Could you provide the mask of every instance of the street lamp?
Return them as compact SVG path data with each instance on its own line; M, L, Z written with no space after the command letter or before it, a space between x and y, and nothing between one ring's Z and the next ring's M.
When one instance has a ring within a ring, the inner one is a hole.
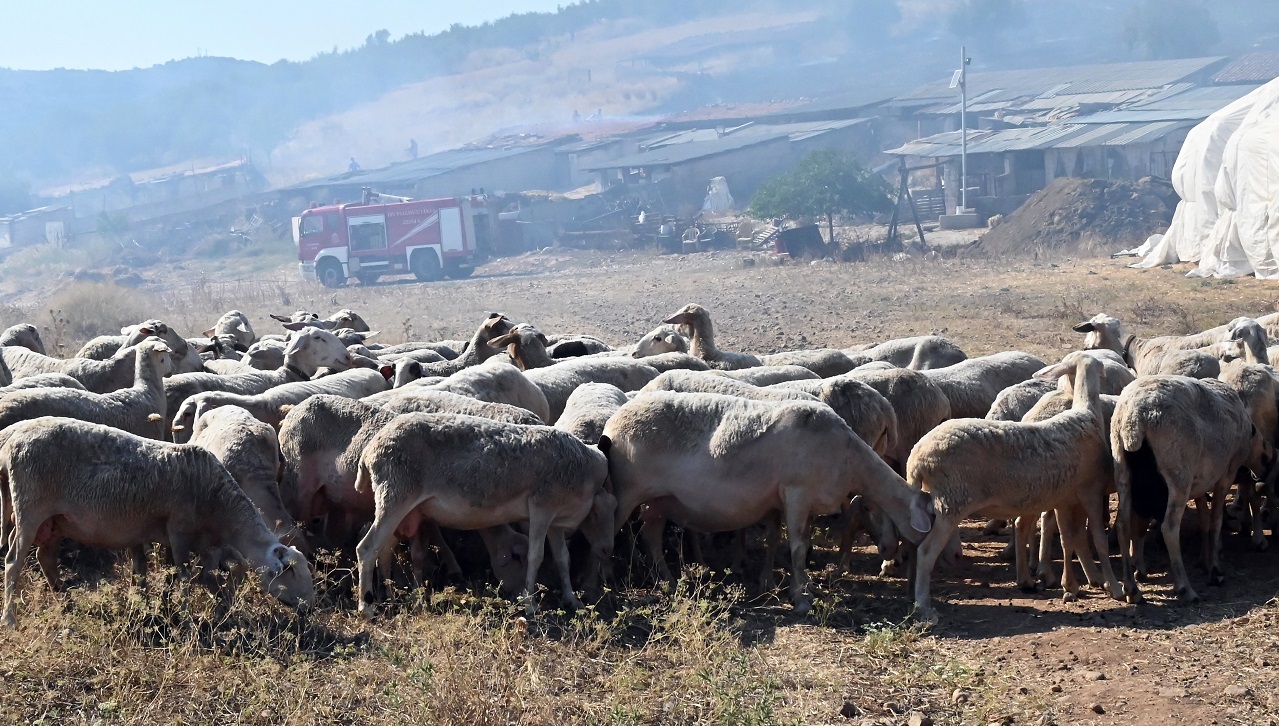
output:
M956 214L970 214L967 203L967 132L966 113L967 101L966 70L971 61L966 52L966 47L961 46L961 62L960 67L953 75L950 88L958 87L961 92L961 168L960 203Z

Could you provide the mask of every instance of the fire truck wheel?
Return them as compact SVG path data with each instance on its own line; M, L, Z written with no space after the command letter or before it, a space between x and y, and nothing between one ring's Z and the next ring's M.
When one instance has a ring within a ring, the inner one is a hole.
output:
M452 264L447 268L446 273L449 278L456 279L464 279L470 277L474 271L474 267Z
M320 262L316 268L316 275L319 281L326 287L335 288L343 286L346 280L340 263L332 259L327 259Z
M417 280L422 281L435 281L441 279L441 266L435 253L428 249L415 252L410 263L411 269Z

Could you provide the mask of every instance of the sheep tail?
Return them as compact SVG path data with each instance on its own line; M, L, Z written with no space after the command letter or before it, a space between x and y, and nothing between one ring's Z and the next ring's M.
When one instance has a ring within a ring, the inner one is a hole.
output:
M360 492L371 491L371 474L365 462L361 460L358 466L357 475L354 485L355 491Z

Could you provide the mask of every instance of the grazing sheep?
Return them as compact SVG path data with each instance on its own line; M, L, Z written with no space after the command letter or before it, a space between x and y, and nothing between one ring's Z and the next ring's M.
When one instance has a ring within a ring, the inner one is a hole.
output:
M252 503L213 454L200 447L155 442L106 426L62 418L46 417L13 425L0 436L0 488L5 494L15 525L5 563L5 599L2 623L13 628L19 575L32 545L37 548L37 559L52 587L58 589L58 551L64 537L95 548L126 549L157 542L167 544L178 567L185 570L194 553L206 571L240 561L257 570L263 589L284 602L304 607L315 599L308 561L300 552L281 543L262 520Z
M229 335L237 344L246 348L256 342L257 337L247 316L239 310L231 310L219 317L213 326L202 333L206 338L216 338Z
M280 467L279 446L275 429L255 419L246 411L237 407L228 406L210 411L198 419L193 429L190 443L205 448L215 455L256 507L267 526L285 543L309 554L312 550L283 503L277 480Z
M843 352L851 359L856 368L874 362L886 362L896 367L914 370L927 370L947 367L966 360L968 356L956 345L945 337L929 335L892 340L873 346L860 349L854 348L847 349Z
M294 334L284 351L283 363L278 369L233 375L219 375L208 373L177 374L165 380L166 411L172 417L188 397L206 391L221 391L245 395L258 394L280 384L309 380L322 367L345 369L351 367L354 362L349 352L332 333L318 328L312 328ZM193 421L184 421L181 429L169 429L179 431L188 431ZM185 439L185 433L177 438Z
M1033 378L1008 387L999 393L985 416L986 420L1019 421L1046 395L1058 390L1057 382L1040 378Z
M720 351L715 345L713 326L709 312L698 304L688 304L662 323L680 326L680 331L689 337L689 351L693 356L703 359L713 368L728 370L760 366L763 362L757 357L750 354Z
M457 358L462 345L452 347L457 341L445 341L441 342L412 342L390 345L379 345L371 346L372 350L379 356L401 354L425 349L432 350L445 360L451 360Z
M1024 589L1035 589L1028 562L1030 530L1041 512L1055 510L1061 533L1065 570L1062 581L1068 600L1074 599L1077 588L1069 561L1076 552L1090 582L1100 582L1084 533L1085 523L1101 561L1101 573L1112 596L1119 597L1120 587L1108 560L1105 501L1112 479L1098 390L1102 362L1084 353L1075 353L1035 374L1048 379L1074 374L1072 409L1045 421L1030 423L968 419L946 421L918 442L907 463L908 481L922 492L913 513L932 519L931 528L918 549L914 579L916 612L925 620L937 620L931 602L930 583L933 566L944 552L950 560L959 556L958 529L961 520L972 516L1018 518L1016 557L1017 583Z
M80 390L85 390L83 385L78 381L65 374L59 373L47 373L19 379L6 386L0 388L0 396L19 390L39 388L68 388Z
M171 350L158 338L149 338L136 345L134 383L132 387L102 394L67 387L18 390L0 398L0 430L18 422L45 416L59 416L111 426L141 437L164 439L165 401L162 378L172 369Z
M285 383L256 394L247 395L223 391L207 391L195 394L183 401L174 417L173 431L178 432L191 428L206 412L222 406L237 406L244 409L261 422L277 428L287 411L284 407L297 404L314 395L325 394L359 398L386 390L387 384L381 373L362 368L356 368L313 380Z
M1216 379L1221 373L1220 359L1213 355L1197 350L1169 350L1154 358L1146 358L1150 365L1142 365L1145 370L1144 375L1176 375L1204 379Z
M205 361L203 372L226 376L251 373L257 370L237 360L217 359Z
M663 391L686 393L707 393L735 396L752 400L773 401L817 401L816 397L803 391L779 388L764 388L711 373L677 370L661 374L640 389L640 393Z
M622 358L576 358L566 360L550 367L531 369L523 375L541 390L548 404L547 424L554 424L562 413L569 397L575 389L586 383L608 383L624 391L638 390L659 375L657 370L638 361Z
M682 352L668 352L643 357L640 362L653 368L660 372L665 372L671 370L685 370L706 371L711 369L705 361Z
M907 369L867 370L863 368L852 371L847 377L865 383L882 395L891 405L896 416L897 428L895 444L885 458L891 467L900 475L905 473L905 466L913 446L926 434L942 422L951 418L951 405L942 390L923 373Z
M15 380L47 373L62 373L79 381L86 390L96 393L108 393L131 385L135 366L135 346L130 346L121 349L113 356L103 361L75 358L65 360L43 356L24 347L7 347L0 349L0 354L11 371Z
M739 531L780 513L786 524L792 563L791 598L797 612L806 612L812 607L806 593L809 522L813 516L842 512L854 494L861 493L892 521L882 521L881 553L888 558L895 553L897 533L916 543L920 535L911 528L909 508L915 493L826 405L807 401L757 401L712 393L645 392L626 404L607 422L600 445L608 457L608 472L617 501L617 523L626 522L637 507L646 503L645 528L655 525L658 532L668 517L697 532ZM660 551L653 554L657 563L663 562Z
M0 333L0 346L15 346L24 347L42 355L46 355L46 349L35 325L25 323L11 326Z
M815 349L813 350L797 350L759 356L764 366L795 366L802 367L811 371L821 378L827 378L847 373L859 365L842 351L835 349Z
M598 442L608 419L628 400L624 392L611 384L603 383L586 383L576 389L568 398L563 412L556 422L555 427L572 434L587 444L594 445Z
M188 345L194 348L206 363L211 360L217 360L240 361L248 348L237 341L233 335L227 334L222 334L210 338L188 339Z
M530 411L549 424L551 415L547 398L542 389L517 368L499 360L493 359L479 365L469 367L436 383L425 385L413 384L371 397L369 401L381 405L397 398L402 392L412 395L410 389L430 391L445 391L469 397L479 401L507 404Z
M789 381L818 380L822 379L818 374L806 367L795 365L766 365L734 370L711 370L713 374L757 386L766 386Z
M1139 375L1151 375L1160 370L1165 356L1174 351L1199 349L1233 340L1242 341L1248 351L1250 362L1268 363L1268 337L1264 325L1247 317L1237 318L1226 324L1197 334L1182 336L1164 336L1143 340L1126 333L1120 321L1112 316L1103 313L1072 327L1074 331L1086 333L1084 347L1090 349L1108 349L1120 353L1128 365Z
M1192 602L1198 599L1186 573L1180 546L1180 523L1189 500L1197 499L1197 506L1206 506L1205 495L1211 493L1213 501L1204 538L1204 559L1214 585L1225 580L1219 563L1220 537L1226 494L1242 466L1263 475L1273 459L1273 445L1253 426L1239 394L1225 382L1174 376L1143 376L1126 388L1119 398L1111 424L1110 443L1115 466L1119 505L1117 520L1124 580L1124 592L1129 603L1141 600L1134 575L1133 558L1140 559L1146 525L1152 519L1159 521L1179 599Z
M510 423L526 425L543 425L543 421L538 415L527 409L503 403L484 401L443 390L431 390L419 387L411 387L377 405L386 411L394 413L455 413L476 416ZM369 404L376 396L359 399Z
M1279 378L1269 366L1235 361L1224 366L1219 379L1235 390L1239 395L1254 427L1265 441L1279 441ZM1272 465L1267 473L1258 472L1259 480L1255 483L1248 477L1238 477L1239 503L1249 508L1248 516L1253 546L1259 550L1269 549L1263 526L1261 495L1272 496L1276 477L1279 477L1279 466Z
M320 516L328 518L327 540L335 546L343 546L352 534L374 517L374 501L370 491L357 492L354 487L360 454L375 435L401 413L381 409L358 400L328 395L317 395L290 409L281 424L279 438L283 464L280 477L280 492L288 508L298 520L308 522ZM521 563L527 549L527 540L503 527L480 532L490 556L491 568L500 582L517 583L525 573ZM438 411L457 410L477 410L466 405L470 399L442 392L432 392L413 401L422 408ZM460 574L460 568L436 528L428 536L442 551L444 560L452 574ZM420 581L426 553L415 539L411 549L414 576ZM523 421L518 414L531 415L521 410L497 404L478 404L491 407L488 413Z
M604 341L593 336L582 334L559 334L548 336L547 350L551 357L558 359L618 352L613 347Z
M952 418L979 418L984 417L1001 391L1008 387L1027 380L1046 365L1043 361L1027 353L1012 351L966 360L948 367L923 371L943 392L950 402Z
M679 325L663 324L643 336L635 345L630 355L635 358L641 358L668 353L689 353L689 340L680 331Z
M360 459L355 490L374 494L376 512L373 524L358 546L360 612L370 618L373 613L373 570L376 557L398 536L413 537L424 521L450 528L472 530L526 521L528 528L528 557L525 584L528 614L535 612L534 588L548 537L560 576L563 601L572 608L582 605L572 590L566 535L580 527L600 563L608 563L612 553L616 501L604 487L610 468L603 454L565 431L543 426L520 426L457 414L406 414L395 419L371 440Z
M866 383L852 378L838 377L816 381L802 380L775 384L769 388L801 391L815 397L832 408L868 446L887 461L896 451L897 425L896 415L891 403L879 392Z

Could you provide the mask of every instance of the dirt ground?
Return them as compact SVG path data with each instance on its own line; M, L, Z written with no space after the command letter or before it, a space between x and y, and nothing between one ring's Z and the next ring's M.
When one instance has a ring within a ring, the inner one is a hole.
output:
M1279 724L1279 568L1273 552L1255 553L1242 535L1226 534L1227 584L1209 589L1202 569L1191 572L1204 601L1191 607L1173 602L1162 547L1150 537L1151 581L1144 586L1147 604L1129 607L1089 590L1079 602L1063 604L1058 590L1026 595L1014 586L1011 565L998 559L1004 538L983 535L976 523L964 531L965 561L958 571L939 571L933 583L942 623L928 632L904 622L909 605L904 579L879 577L872 546L861 546L849 577L836 578L831 550L823 544L814 551L816 605L811 617L794 618L781 592L733 603L727 623L744 670L770 697L715 689L729 703L767 703L767 713L718 710L714 719L680 691L653 690L626 711L608 705L621 697L606 677L582 664L575 697L560 690L548 712L565 721L660 723L722 722L903 724L918 710L936 723ZM240 308L266 333L267 315L305 308L325 313L347 306L361 312L387 341L466 336L490 309L536 325L545 332L584 332L621 344L634 340L684 303L699 302L712 312L720 348L758 352L866 343L921 333L945 334L973 355L1019 348L1049 360L1073 349L1081 339L1069 326L1103 310L1121 318L1139 335L1194 332L1242 315L1275 311L1279 292L1271 282L1187 280L1182 269L1133 270L1106 258L876 259L863 264L774 264L734 252L658 257L648 253L549 252L489 262L471 280L421 284L405 281L329 290L296 281L287 267L268 277L197 279L198 270L174 271L135 293L184 330L200 330L225 309ZM387 648L433 622L429 613L365 627L350 614L343 627L365 633ZM615 613L662 595L642 589L612 595L600 610ZM0 672L13 672L18 640L0 636ZM8 301L14 310L41 311L48 290ZM607 669L617 673L632 656L623 641ZM1187 516L1187 553L1197 553L1198 535ZM716 670L706 681L728 677Z

